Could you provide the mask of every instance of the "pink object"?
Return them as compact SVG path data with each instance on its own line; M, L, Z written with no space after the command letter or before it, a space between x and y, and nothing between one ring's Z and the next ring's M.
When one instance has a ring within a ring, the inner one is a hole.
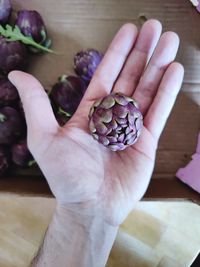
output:
M196 153L200 154L200 133L199 131L198 140L197 146Z
M193 5L194 6L195 6L197 11L200 12L200 0L190 0L190 1Z
M195 190L200 193L200 134L199 132L198 138L198 142L196 152L193 156L192 154L192 160L185 168L181 168L177 171L176 175L180 180L188 185Z
M196 8L199 13L200 11L200 1L198 5Z

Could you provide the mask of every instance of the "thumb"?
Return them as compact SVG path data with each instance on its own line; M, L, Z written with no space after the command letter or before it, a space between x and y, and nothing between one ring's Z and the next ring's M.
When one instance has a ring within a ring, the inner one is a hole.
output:
M11 82L17 89L21 99L25 114L26 121L28 130L28 141L29 145L32 145L32 141L45 143L46 138L43 137L46 134L54 134L58 128L58 124L54 116L50 103L49 99L46 93L41 85L38 80L31 75L24 72L18 71L13 71L9 73L8 77Z

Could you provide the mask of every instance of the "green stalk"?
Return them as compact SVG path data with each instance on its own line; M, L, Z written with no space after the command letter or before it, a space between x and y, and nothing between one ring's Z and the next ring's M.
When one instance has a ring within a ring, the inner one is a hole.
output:
M2 25L0 25L0 35L1 35L7 38L7 41L20 41L25 44L36 48L42 51L52 53L57 54L57 53L50 49L46 47L41 45L34 41L32 37L30 37L23 35L18 26L16 24L14 28L8 24L7 24L4 29Z
M66 117L70 117L73 116L69 113L65 111L61 108L59 107L58 113L61 114L65 115Z
M6 120L6 116L4 114L0 113L0 122L4 122Z

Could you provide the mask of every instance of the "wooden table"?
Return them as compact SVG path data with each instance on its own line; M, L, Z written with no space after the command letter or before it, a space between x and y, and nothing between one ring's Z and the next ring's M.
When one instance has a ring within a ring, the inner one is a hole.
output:
M200 202L200 195L180 182L175 178L175 174L178 168L186 165L195 150L198 131L200 127L200 35L199 27L200 25L200 14L197 13L188 0L139 0L67 0L60 1L46 0L41 1L37 0L32 1L12 0L16 10L22 8L35 9L41 12L48 26L49 34L53 40L53 48L61 53L61 55L54 55L46 54L41 57L37 56L32 59L33 62L30 71L41 81L45 88L50 89L60 75L64 73L68 74L73 72L72 58L76 51L89 47L94 47L104 52L113 36L121 25L126 22L132 22L140 26L142 21L141 17L152 18L158 19L162 22L164 31L172 30L179 34L181 42L177 60L181 62L185 68L185 75L183 87L160 141L157 155L156 164L152 180L145 196L147 198L185 198ZM35 176L38 172L33 169L32 174L26 170L21 174L12 170L10 177L6 177L0 180L0 185L1 191L44 195L50 193L49 189L44 179L40 176Z

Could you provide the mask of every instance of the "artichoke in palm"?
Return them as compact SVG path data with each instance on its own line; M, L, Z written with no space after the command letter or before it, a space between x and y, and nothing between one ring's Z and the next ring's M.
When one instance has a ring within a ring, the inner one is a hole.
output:
M111 94L103 98L96 101L91 108L89 114L89 128L94 139L105 146L112 150L112 151L123 150L129 146L134 144L137 140L140 134L143 123L143 118L141 112L139 111L137 103L131 98L119 93Z

